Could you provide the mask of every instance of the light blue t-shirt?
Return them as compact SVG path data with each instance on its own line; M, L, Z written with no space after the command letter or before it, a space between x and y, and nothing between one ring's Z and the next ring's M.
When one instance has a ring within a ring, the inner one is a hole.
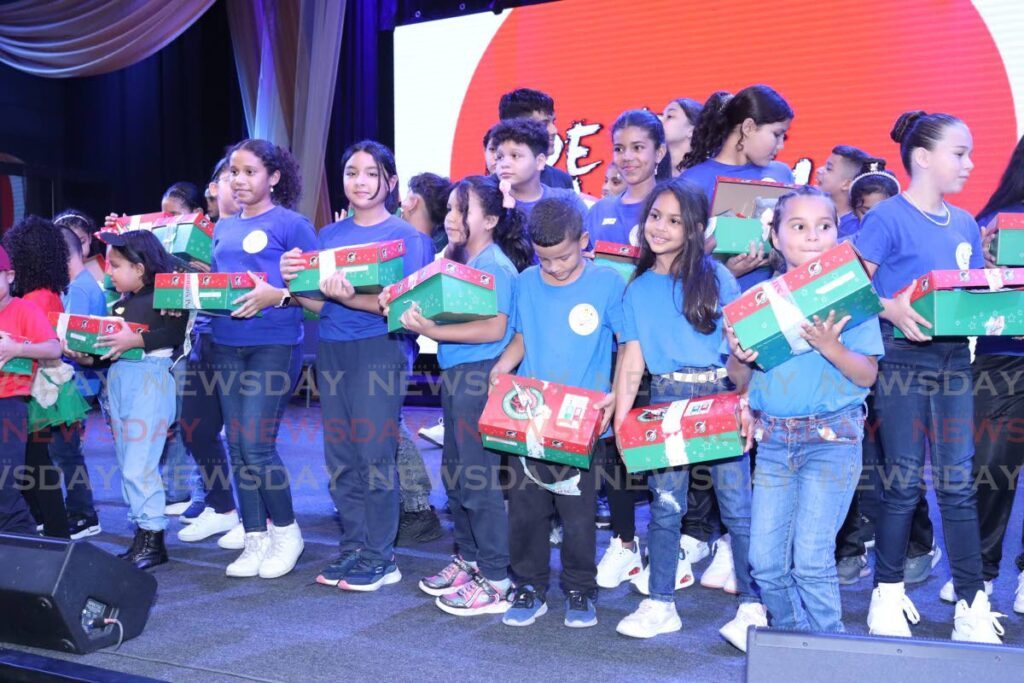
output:
M586 205L580 197L575 191L563 188L553 188L546 185L541 185L541 189L542 193L540 198L531 202L516 200L516 208L520 210L527 221L533 209L541 200L555 197L567 199L574 206L575 206L581 217L585 217L588 209Z
M792 184L794 180L791 169L781 162L773 161L766 166L760 166L753 164L733 165L720 162L713 159L709 159L681 173L680 178L693 183L703 189L708 199L710 209L712 204L718 177L734 178L746 180L760 180L773 181L785 184ZM741 291L745 291L753 286L771 278L772 272L770 267L762 267L739 277L738 281Z
M975 351L975 355L999 355L1024 356L1024 337L1011 337L998 336L994 337L978 337ZM983 228L987 227L997 213L1024 213L1024 202L1019 202L993 212L978 217L978 225Z
M107 315L107 311L104 293L100 285L88 270L83 270L70 282L66 293L60 297L65 312L80 315L89 315L102 316ZM101 381L95 371L87 367L83 367L73 364L76 370L77 385L80 392L85 396L93 396L99 393L101 386Z
M316 237L310 221L297 212L278 206L269 211L253 218L244 218L240 214L222 219L216 223L214 230L212 272L242 273L247 271L266 272L269 284L282 289L286 286L280 274L280 256L294 247L306 252L315 249ZM246 319L218 316L212 321L213 342L227 346L294 345L302 341L302 311L297 305L284 308L269 307L263 310L261 316Z
M418 231L406 221L394 216L390 216L382 222L372 226L360 226L351 217L323 228L318 235L318 250L393 240L404 240L405 252L403 256L403 277L410 275L433 261L434 257L433 241L430 237ZM350 341L371 338L387 334L387 321L383 316L351 308L330 300L325 300L320 316L320 338L332 341Z
M641 235L639 221L644 202L625 204L620 196L604 198L590 207L584 218L584 227L590 237L590 249L598 241L605 241L636 246L640 246Z
M515 300L514 330L523 335L525 355L517 371L518 375L590 390L608 392L612 387L611 362L614 335L623 333L622 297L625 284L620 275L613 269L596 266L587 260L584 265L584 271L576 281L564 286L554 286L543 281L539 266L530 267L518 277Z
M724 358L721 351L722 336L722 317L718 319L712 332L706 334L696 331L682 313L684 300L683 284L670 275L659 274L649 270L631 282L626 288L623 304L624 324L621 341L638 340L640 344L648 370L654 375L670 373L685 367L724 367ZM714 266L719 286L719 309L739 297L740 291L736 280L724 265L708 257L708 261Z
M767 371L755 367L750 384L749 398L751 409L776 417L799 417L830 414L864 402L871 389L855 385L818 352L812 349L789 360ZM845 330L840 336L842 343L850 350L869 356L882 357L884 350L878 318L874 316L856 326Z
M838 227L837 234L838 240L844 240L851 237L857 233L861 227L861 223L854 212L851 211L840 217Z
M439 342L437 356L439 366L443 369L448 369L461 364L498 358L508 344L514 333L512 321L516 280L518 276L516 268L497 245L492 243L469 262L467 266L490 273L493 277L494 281L498 312L509 316L505 334L501 340L489 343L465 343Z
M853 244L864 259L878 265L872 282L881 297L890 298L917 278L933 270L959 270L985 267L980 230L974 218L964 210L947 204L950 214L948 226L940 226L929 220L901 194L884 200L872 208L864 217L861 228L854 238ZM941 222L946 221L944 216L932 216Z

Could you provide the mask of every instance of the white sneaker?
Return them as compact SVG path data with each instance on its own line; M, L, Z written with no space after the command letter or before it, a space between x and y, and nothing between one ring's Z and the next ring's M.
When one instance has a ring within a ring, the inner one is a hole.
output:
M908 623L917 624L920 620L920 616L913 603L905 593L904 584L900 582L887 584L881 583L873 590L867 620L870 635L908 637L912 636Z
M425 427L418 430L418 435L425 440L430 442L439 447L443 447L444 443L444 436L445 430L443 418L439 418L437 424L431 427Z
M189 508L191 504L190 499L182 502L169 504L165 506L165 516L179 516Z
M564 529L562 524L553 522L549 536L549 544L553 546L561 546L564 536Z
M230 577L253 577L258 576L260 566L266 555L270 545L270 537L269 532L252 532L244 534L244 550L240 556L226 568L226 575Z
M232 550L240 550L245 548L245 533L243 524L240 522L233 527L217 541L217 545L222 548Z
M637 610L623 618L617 625L616 630L620 634L637 638L648 638L681 630L682 624L674 603L654 600L649 598L642 601Z
M686 534L682 534L680 540L680 547L685 553L688 560L693 564L699 563L710 555L710 548L708 543L697 539Z
M707 588L722 589L733 594L737 593L735 572L730 540L730 536L726 534L714 542L713 558L710 564L703 574L700 581L701 585Z
M1024 570L1018 575L1018 583L1015 592L1015 598L1013 606L1013 611L1024 615Z
M623 582L629 580L643 571L643 567L639 549L639 543L634 538L632 550L625 548L620 538L614 536L597 566L597 573L596 582L599 587L608 589L617 587Z
M955 604L957 600L954 586L952 578L941 587L939 594L940 600L948 603ZM986 595L991 596L993 592L993 581L984 581L984 588Z
M684 553L680 551L678 559L676 574L676 580L674 590L679 590L691 586L695 581L694 576L690 562L686 558ZM649 562L641 572L637 574L631 579L631 583L636 590L643 595L649 595L649 583L650 567Z
M185 542L195 542L203 540L217 534L221 534L231 530L239 523L237 513L233 510L223 514L215 512L213 508L207 506L200 515L194 519L192 523L178 532L178 540Z
M269 579L278 578L291 572L304 548L304 542L297 521L284 527L269 526L270 546L265 557L259 566L259 578Z
M956 605L952 640L957 641L994 644L1002 644L1000 636L1004 635L1004 630L998 619L1007 615L991 611L990 603L986 594L979 590L974 597L973 603L969 606L965 600L960 600Z
M747 652L747 644L748 628L752 626L757 627L768 627L766 608L761 603L746 602L740 604L734 618L720 628L719 633L729 643L743 652Z

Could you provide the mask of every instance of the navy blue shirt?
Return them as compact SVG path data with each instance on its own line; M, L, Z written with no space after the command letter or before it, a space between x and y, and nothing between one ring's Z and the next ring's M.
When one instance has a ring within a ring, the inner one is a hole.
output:
M561 188L574 190L574 186L572 178L569 174L562 170L552 166L545 166L540 175L540 180L543 185L554 188Z
M861 223L854 212L850 211L839 218L839 223L837 227L837 238L841 241L851 237L859 231Z

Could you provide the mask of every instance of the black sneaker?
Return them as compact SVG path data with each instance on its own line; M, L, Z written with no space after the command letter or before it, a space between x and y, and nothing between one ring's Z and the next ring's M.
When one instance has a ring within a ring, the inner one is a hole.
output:
M77 540L96 535L101 533L102 529L98 519L95 515L90 516L82 515L69 515L68 520L68 526L70 533L70 539Z
M596 526L599 529L608 529L611 525L611 513L609 503L606 496L599 495L597 498L596 517L595 516Z
M439 538L444 534L435 509L431 507L426 510L414 512L401 512L400 521L396 544L400 546L407 546L416 543L425 543Z

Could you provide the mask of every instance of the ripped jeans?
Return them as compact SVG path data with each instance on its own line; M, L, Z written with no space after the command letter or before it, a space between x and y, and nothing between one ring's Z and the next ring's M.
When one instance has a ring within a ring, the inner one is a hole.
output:
M649 591L652 599L667 602L674 601L675 576L680 550L680 525L686 510L690 468L686 466L656 471L648 476L648 482L653 495L650 511L651 516L648 528L648 546L650 565ZM718 499L722 522L730 534L738 592L741 602L758 602L752 583L748 561L748 551L750 542L751 490L750 460L747 454L740 457L717 461L709 465L713 485ZM657 376L651 380L651 405L701 397L732 390L726 380L709 383L684 383ZM707 368L696 368L691 371L703 371Z

